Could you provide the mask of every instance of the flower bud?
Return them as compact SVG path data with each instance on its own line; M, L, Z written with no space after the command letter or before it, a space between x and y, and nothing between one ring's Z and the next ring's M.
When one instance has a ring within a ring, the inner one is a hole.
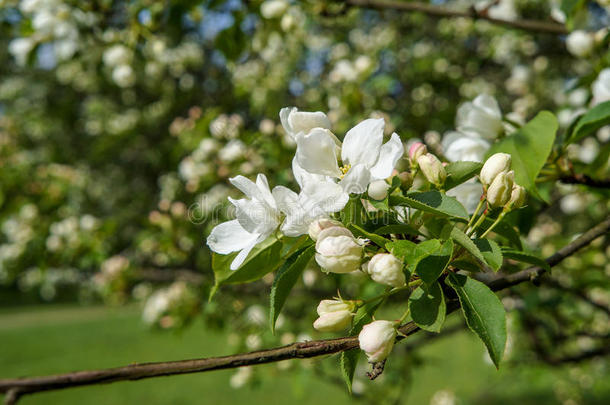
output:
M399 177L401 183L400 187L403 191L407 191L413 184L413 175L409 172L405 171L398 173L398 179Z
M367 356L369 362L373 363L385 360L392 350L397 333L394 323L386 320L376 320L364 326L358 337L360 349L364 351Z
M368 264L367 271L370 275L371 279L379 283L394 287L400 287L405 285L406 281L405 275L403 271L403 262L390 253L380 253L373 256L373 257Z
M368 188L368 194L372 199L377 200L382 200L387 197L390 186L385 180L378 180L371 182Z
M509 202L507 206L511 209L517 209L522 207L525 203L526 193L524 187L520 186L521 185L514 184L512 190Z
M321 231L328 228L337 226L341 227L343 226L341 222L328 218L324 217L315 220L311 222L308 228L308 233L310 237L313 241L317 241L319 235Z
M505 206L510 200L514 181L514 174L513 170L508 172L503 172L497 175L489 187L487 194L487 200L493 208Z
M484 164L481 170L480 177L481 182L487 189L499 173L508 171L510 169L511 161L511 155L504 153L496 153L488 158Z
M421 156L427 154L427 146L420 142L414 142L410 147L408 152L409 158L412 162L417 162L417 159Z
M447 176L446 171L439 159L435 156L429 153L418 157L417 161L422 172L426 178L429 182L438 186L443 184Z
M335 226L323 230L319 233L316 245L316 253L315 257L316 261L322 268L325 272L342 273L348 273L359 269L361 262L363 248L347 228Z
M333 332L342 330L346 328L350 325L353 314L354 306L352 302L347 302L340 300L322 300L316 309L319 316L314 323L313 327L318 330L324 332Z
M566 39L566 46L568 51L574 56L581 58L588 56L592 51L595 44L594 35L585 31L581 30L576 30L569 34Z

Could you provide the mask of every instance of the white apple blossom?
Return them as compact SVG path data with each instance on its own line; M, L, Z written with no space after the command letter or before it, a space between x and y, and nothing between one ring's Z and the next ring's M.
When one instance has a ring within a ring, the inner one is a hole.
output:
M404 147L398 135L394 133L389 141L382 145L384 125L383 119L367 119L358 124L347 132L341 148L341 158L343 166L339 168L336 154L337 150L334 136L328 129L315 128L306 135L297 136L297 151L296 156L299 167L313 174L323 175L338 179L341 186L346 194L355 193L359 194L364 192L372 181L386 178L390 176L396 164L404 153Z
M474 179L470 179L470 180L448 190L446 194L449 196L455 197L465 208L469 214L473 214L480 200L480 198L483 192L483 186L478 182Z
M458 161L467 161L482 162L486 153L492 145L489 141L474 134L467 134L456 131L451 131L444 136L442 141L443 153L448 160L453 162Z
M285 13L288 8L289 4L286 0L266 0L261 4L260 9L261 14L264 18L269 19L280 17L281 15Z
M266 178L263 174L259 174L255 183L242 176L233 177L229 181L249 198L237 200L229 198L230 202L235 206L237 219L221 223L214 228L207 239L207 243L212 251L222 254L227 254L238 251L240 252L232 262L230 267L233 271L240 267L252 249L259 243L265 240L276 230L280 223L280 215L275 198L271 192Z
M579 58L583 58L589 55L592 51L594 47L594 35L588 32L581 30L575 30L568 35L566 39L566 47L569 52L573 55Z
M593 97L592 104L593 106L597 105L606 101L610 101L610 68L606 68L601 71L592 85L592 91Z
M32 38L26 37L18 38L11 40L8 47L9 52L15 59L18 65L22 66L26 64L29 54L37 44Z
M456 126L459 131L470 134L473 133L485 139L490 140L494 140L502 130L502 114L497 102L494 97L485 94L481 94L475 98L472 102L467 102L460 106L457 112L456 119Z
M279 114L282 125L287 134L296 139L297 135L302 133L304 134L309 133L312 129L317 128L331 129L331 125L330 121L324 112L308 112L300 111L295 107L286 107L281 109Z

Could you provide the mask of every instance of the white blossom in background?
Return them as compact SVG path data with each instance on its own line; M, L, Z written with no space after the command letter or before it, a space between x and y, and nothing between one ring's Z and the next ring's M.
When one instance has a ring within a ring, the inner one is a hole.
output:
M469 134L475 134L487 140L494 140L502 131L502 114L497 102L494 97L485 94L481 94L475 98L472 102L466 102L459 107L456 116L456 126L458 131Z
M105 64L110 67L114 67L125 64L130 64L132 57L132 53L130 49L125 46L120 44L116 44L106 49L103 54L102 59Z
M568 35L566 39L566 47L569 52L574 56L579 58L583 58L591 54L595 44L594 41L594 35L588 32L581 30L575 30Z
M281 16L285 13L289 6L288 2L285 0L266 0L261 4L260 9L261 14L264 18L269 19L277 18Z
M114 68L112 72L112 78L115 83L120 87L124 88L133 86L135 84L136 78L135 74L131 66L126 64L122 64Z
M607 101L610 101L610 68L606 68L601 71L592 85L592 92L593 96L592 105L594 106Z
M230 386L235 389L241 388L247 384L251 380L253 373L252 367L247 366L245 367L241 367L231 376L230 381Z
M489 17L495 18L497 19L510 21L515 20L519 17L513 0L501 0L498 2L492 2L496 4L489 7L488 12Z
M491 146L491 142L476 135L467 134L456 131L452 131L445 134L442 141L442 145L445 157L450 161L467 161L482 162L486 153Z
M469 214L473 214L480 200L480 198L483 193L483 186L475 179L471 179L447 191L446 195L454 197L464 206Z
M32 38L27 37L13 39L10 43L8 48L9 52L16 60L17 64L22 66L26 64L30 53L36 45L36 43Z

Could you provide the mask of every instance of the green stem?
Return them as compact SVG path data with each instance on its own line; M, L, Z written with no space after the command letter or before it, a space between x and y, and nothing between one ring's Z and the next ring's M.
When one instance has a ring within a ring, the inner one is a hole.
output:
M400 325L406 320L410 313L410 310L408 306L406 310L401 317L397 322L398 325Z
M472 225L479 211L483 205L485 200L482 196L478 204L469 221L465 229L468 230Z
M487 211L484 211L477 221L470 230L467 230L466 234L469 236L471 236L478 227L480 226L487 216Z
M503 211L494 222L480 237L481 238L483 238L490 233L499 222L503 219L506 214L506 211Z
M414 280L410 282L404 286L399 287L395 287L383 293L369 299L360 301L358 306L362 306L364 305L382 298L384 299L396 293L418 286L422 283L422 279L417 279L419 280Z

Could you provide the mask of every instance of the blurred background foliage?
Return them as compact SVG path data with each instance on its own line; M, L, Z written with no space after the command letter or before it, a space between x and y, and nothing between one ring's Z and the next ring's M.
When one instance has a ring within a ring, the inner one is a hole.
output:
M219 0L166 2L150 0L120 1L2 0L0 10L0 175L0 303L7 320L16 321L21 306L53 302L121 305L133 325L135 305L142 308L142 320L152 328L180 331L165 338L150 334L153 343L137 360L155 360L159 345L186 344L192 349L170 353L178 357L223 354L320 337L311 327L317 301L333 294L339 282L311 267L295 290L274 337L268 331L266 302L272 275L252 285L224 287L211 303L206 300L214 279L204 238L215 224L231 216L226 203L229 176L267 173L271 184L294 184L290 168L294 146L279 125L278 110L288 105L327 112L338 135L368 116L385 117L387 132L397 131L405 143L417 137L438 148L443 133L452 130L458 105L485 92L496 97L506 118L523 123L543 108L557 113L563 130L593 101L596 81L610 94L610 83L599 80L602 70L610 65L607 30L610 20L608 2L491 1L433 1L436 5L466 10L473 5L498 18L554 20L595 35L595 48L586 56L566 51L566 36L526 32L467 18L432 18L423 14L371 10L346 6L343 2L266 0L262 1ZM488 392L485 377L466 394L457 386L419 398L436 404L506 402L535 398L538 403L604 403L610 396L606 356L587 363L584 353L610 345L609 247L607 237L586 253L570 259L552 274L554 285L520 287L502 295L510 314L511 354L502 378L492 377L498 386L513 378L527 385L530 371L546 382L526 390ZM514 219L530 250L547 256L609 214L609 191L559 184L548 191L548 202L533 202ZM441 376L445 359L460 351L483 353L472 341L463 342L461 321L456 317L453 337L419 351L400 348L405 356L394 356L382 378L372 383L364 380L364 368L358 371L354 398L368 401L382 393L387 403L399 403L410 389L409 380L427 368L430 381ZM574 168L602 178L609 178L610 130L609 126L565 150ZM295 392L307 392L316 377L332 382L340 376L335 358L322 361L289 363ZM242 369L223 379L226 386L272 389L260 381L277 372L276 368ZM2 375L41 373L117 364L103 364L93 355L90 363L63 364L6 368ZM18 331L4 327L0 335L29 351L33 347ZM120 319L99 321L81 337L88 342L93 329L119 328ZM356 278L341 290L358 295L362 286ZM2 351L2 363L20 363L23 359ZM197 339L183 327L194 321L193 329L206 329ZM224 338L215 352L196 349ZM328 395L347 401L340 386ZM145 342L148 335L132 326L134 334ZM199 396L190 397L180 397L183 403L197 403ZM192 385L210 377L190 376ZM568 388L557 387L558 372ZM302 393L296 396L306 404L310 397ZM479 353L466 361L481 362Z

